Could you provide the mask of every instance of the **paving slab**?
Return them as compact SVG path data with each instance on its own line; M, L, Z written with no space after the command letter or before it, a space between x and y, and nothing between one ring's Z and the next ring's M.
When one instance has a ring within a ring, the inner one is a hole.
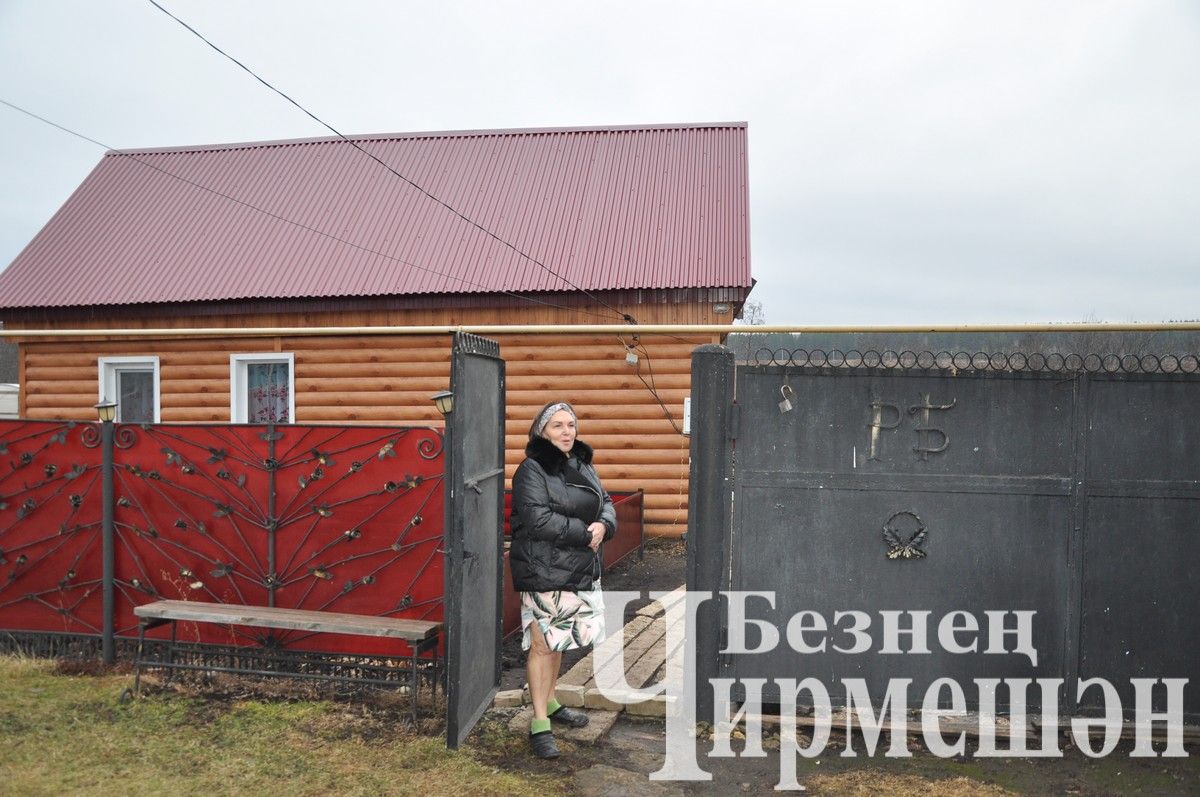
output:
M499 708L515 707L524 705L524 690L519 689L513 690L503 690L498 692L494 699L493 706Z
M561 705L577 708L585 706L585 699L586 687L581 685L564 685L560 683L556 687L556 698Z
M635 690L665 678L673 682L682 681L677 662L668 663L666 636L668 618L674 622L682 621L682 612L672 611L685 597L685 587L681 586L666 597L642 607L619 632L622 645L620 649L604 648L590 651L559 678L555 695L561 704L575 708L588 708L595 714L614 714L625 709L627 701L607 699L598 689L594 676L595 666L611 666L620 660L627 684ZM497 696L496 707L517 705L517 692L525 706L530 702L527 685L523 690L510 690ZM636 713L652 716L662 716L666 705L664 701L645 701ZM520 714L521 722L514 721L513 727L524 731L532 710ZM610 722L600 733L612 727Z

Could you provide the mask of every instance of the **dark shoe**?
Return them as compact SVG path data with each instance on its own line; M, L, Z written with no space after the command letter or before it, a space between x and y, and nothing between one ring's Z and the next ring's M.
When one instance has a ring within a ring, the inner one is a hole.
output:
M587 726L589 722L589 717L585 712L565 706L560 706L560 708L548 716L554 722L566 725L573 728L581 728Z
M538 758L545 759L554 759L560 756L560 752L551 731L544 731L530 735L530 742L533 752Z

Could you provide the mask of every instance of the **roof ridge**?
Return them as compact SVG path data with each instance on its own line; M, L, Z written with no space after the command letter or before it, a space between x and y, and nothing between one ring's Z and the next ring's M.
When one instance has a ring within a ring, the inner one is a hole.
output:
M379 152L445 202L530 254L511 251L476 228L469 228L371 165L353 146L331 138L165 150L164 155L109 153L0 276L0 309L250 298L286 301L335 296L403 296L554 291L562 282L521 258L535 257L584 290L643 290L750 286L747 153L748 126L743 122L652 126L431 132L360 137L358 147ZM135 161L190 164L184 171L168 167L169 180Z
M748 121L728 122L664 123L654 124L477 129L422 131L346 135L347 139L358 142L435 138L465 138L495 136L495 137L576 133L603 133L638 132L664 130L748 128ZM194 145L142 148L126 148L110 150L106 156L202 152L207 151L228 151L330 143L345 143L342 138L335 136L315 137Z

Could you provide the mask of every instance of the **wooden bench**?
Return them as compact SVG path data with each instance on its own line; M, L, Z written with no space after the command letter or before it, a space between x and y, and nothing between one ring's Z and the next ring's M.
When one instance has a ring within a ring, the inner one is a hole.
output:
M140 618L138 647L135 662L134 695L139 694L145 631L167 623L171 623L171 638L166 661L154 661L153 665L173 669L187 669L227 672L246 672L237 668L175 662L176 623L180 621L223 624L250 627L395 638L405 641L410 647L412 717L415 723L417 714L418 660L421 655L432 650L434 667L433 682L436 689L438 663L436 648L442 629L441 622L382 617L320 611L169 600L162 600L134 607L134 613ZM285 672L271 673L256 670L256 674L279 674L291 677L332 678L337 676ZM389 683L375 679L347 679L365 683Z

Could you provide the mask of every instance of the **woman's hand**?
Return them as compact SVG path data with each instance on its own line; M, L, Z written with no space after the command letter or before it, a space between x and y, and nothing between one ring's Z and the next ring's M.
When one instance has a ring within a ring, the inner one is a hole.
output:
M589 544L589 548L594 551L598 551L599 546L603 542L606 531L606 526L601 522L597 521L590 524L587 528L591 535L591 540Z

